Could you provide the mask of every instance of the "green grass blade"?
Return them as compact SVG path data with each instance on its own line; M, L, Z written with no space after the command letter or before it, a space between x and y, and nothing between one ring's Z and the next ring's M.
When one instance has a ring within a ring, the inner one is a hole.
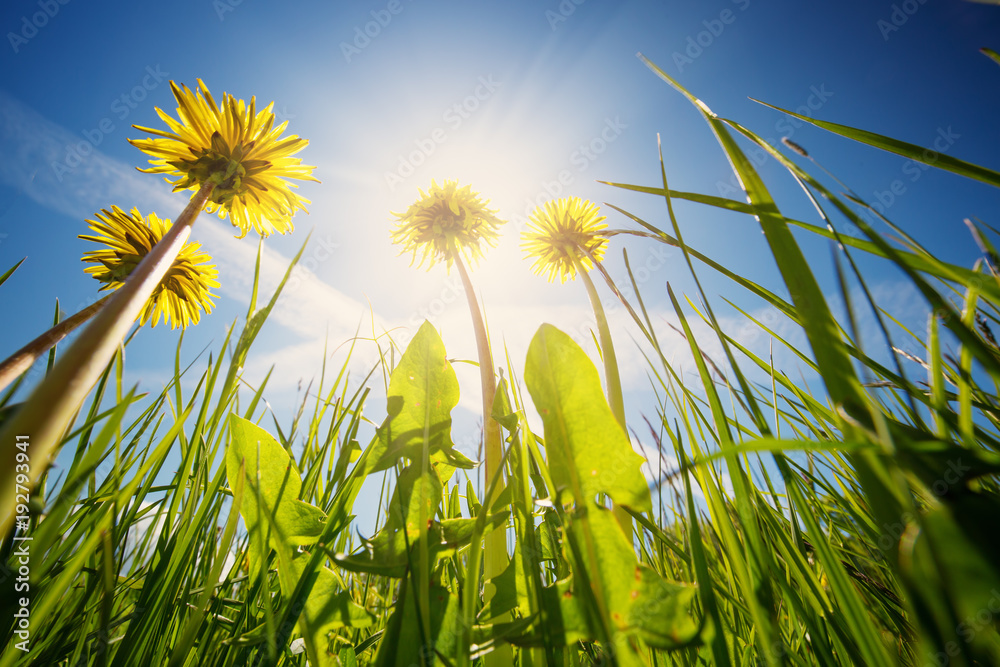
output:
M14 265L0 276L0 286L20 267L27 258L25 257Z
M758 100L753 100L763 105L789 115L797 119L846 138L934 167L989 184L995 187L1000 187L1000 172L964 161L939 151L933 151L921 146L905 142L861 129L817 119L781 108Z

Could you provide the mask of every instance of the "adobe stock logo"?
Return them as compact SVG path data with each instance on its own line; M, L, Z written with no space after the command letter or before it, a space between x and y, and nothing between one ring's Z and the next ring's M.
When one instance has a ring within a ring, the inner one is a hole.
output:
M19 52L20 48L37 35L40 29L44 28L59 12L62 5L68 4L71 0L38 0L37 5L41 11L34 12L30 17L22 16L20 29L18 33L8 32L7 37L15 54Z
M103 141L106 136L115 130L117 126L110 116L105 116L93 128L82 130L83 140L65 146L65 154L62 160L52 162L51 166L58 181L62 182L65 174L73 171L85 161ZM136 85L111 101L108 111L120 121L124 121L138 105L171 74L156 66L147 66L143 72L142 77Z
M683 73L685 67L692 64L722 36L727 26L733 24L739 16L733 10L728 8L720 11L716 18L708 19L702 21L703 30L687 36L684 52L674 51L672 57L679 73ZM751 0L731 0L743 12L750 6Z
M906 161L901 165L900 172L907 177L911 183L918 181L927 170L937 163L941 155L947 153L961 136L949 126L945 128L937 127L937 133L932 143L933 149L927 148L922 153L922 161L911 159ZM883 216L909 189L901 177L893 180L885 190L874 190L873 195L875 200L871 204L872 208ZM873 223L876 219L867 208L862 213Z
M354 26L354 37L351 43L342 40L339 46L347 63L351 62L353 57L362 53L382 32L392 22L393 17L401 13L406 8L399 0L389 0L384 9L370 11L372 20L367 22L362 26Z
M225 14L229 12L235 11L236 7L242 4L243 0L213 0L213 6L220 21L221 22L225 20Z
M578 174L586 171L620 136L628 126L617 115L613 118L605 118L604 126L590 140L580 144L569 157L570 164L575 167ZM558 171L553 181L543 180L536 194L525 199L525 206L522 213L515 213L510 220L510 224L520 233L527 225L534 209L549 200L559 197L563 191L574 183L576 176L569 168Z
M384 179L390 191L394 191L398 185L415 173L437 149L438 145L445 143L448 138L448 131L441 127L436 127L426 136L412 140L415 149L406 154L398 154L398 161L394 171L384 171ZM490 75L480 76L472 93L446 108L442 114L441 119L454 132L483 104L488 101L502 84Z
M581 5L587 0L562 0L557 8L558 12L551 10L546 10L545 16L553 32L558 28L560 23L565 22L576 10L577 6Z
M876 24L884 41L888 42L893 32L899 31L920 8L928 0L903 0L902 4L892 4L889 19L879 19Z
M799 114L808 118L813 118L818 111L834 96L834 92L827 90L825 83L811 85L804 103L793 110ZM727 197L733 195L740 196L743 192L743 187L734 171L730 176L728 181L717 181L716 185L719 196ZM802 127L806 122L796 118L782 116L773 126L775 131L781 134L785 138L790 138L795 132L796 128ZM770 154L762 147L754 144L744 152L756 167L760 167L770 158ZM761 139L767 144L773 147L779 146L780 141L771 136L766 137L762 135Z

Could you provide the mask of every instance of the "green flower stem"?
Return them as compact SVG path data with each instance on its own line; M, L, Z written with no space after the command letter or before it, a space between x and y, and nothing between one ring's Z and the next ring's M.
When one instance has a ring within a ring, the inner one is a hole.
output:
M624 402L619 369L611 335L605 312L596 288L587 271L574 254L573 259L577 274L581 277L589 296L598 328L598 334L605 372L607 396L610 407L616 419L627 435ZM621 507L615 504L613 511L615 517L631 540L633 531L632 517Z
M8 534L12 524L18 488L33 487L58 453L59 444L88 393L114 355L152 293L166 273L191 233L191 226L208 199L214 185L206 182L191 200L171 228L128 277L124 285L114 293L16 413L0 428L0 491L3 495L3 504L0 509L0 536ZM16 484L15 465L18 435L28 437L29 470L27 484Z
M60 322L27 344L5 360L0 365L0 392L4 389L15 379L30 368L37 359L79 326L87 321L96 313L112 295L108 294L89 306Z
M482 511L487 512L491 509L493 502L504 488L501 467L503 455L502 441L499 425L492 417L492 410L496 389L492 354L485 326L470 278L460 253L455 251L453 255L461 277L468 301L477 342L482 388L484 437L485 443L485 478L488 482L496 477L496 483L492 486L493 492L484 499ZM502 573L509 561L506 549L506 531L497 528L485 536L484 579L492 579ZM509 648L499 648L486 656L487 665L501 665ZM484 603L493 597L494 587L487 585L484 595Z
M482 393L485 448L485 479L491 480L498 469L502 456L502 443L499 425L491 416L496 390L492 353L484 322L469 274L459 253L455 253L455 261L461 277L468 301L477 343L482 389ZM502 531L496 530L489 536L499 538L500 549L504 557L496 563L502 566L506 564L506 542ZM491 497L484 499L484 507L488 510L494 498L505 488L501 477ZM486 577L490 578L490 552L487 548L486 559ZM492 573L499 574L502 567Z

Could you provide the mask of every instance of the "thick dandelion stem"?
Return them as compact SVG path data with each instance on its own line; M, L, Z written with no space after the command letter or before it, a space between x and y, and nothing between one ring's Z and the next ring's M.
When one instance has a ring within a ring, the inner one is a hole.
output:
M35 361L75 329L87 321L103 307L104 303L110 299L112 295L108 294L94 303L60 322L24 346L5 360L0 365L0 392L19 376L30 368Z
M493 360L489 341L479 305L467 270L459 253L455 252L455 262L459 270L470 308L477 344L482 387L484 440L485 444L485 479L488 483L499 470L503 456L501 435L499 425L491 416L496 389L496 384L493 368ZM508 565L505 531L498 529L487 533L485 537L484 566L484 578L489 579L496 578ZM484 499L482 511L489 511L495 499L503 489L502 472L491 496ZM488 601L493 595L493 587L487 585L484 602ZM489 655L499 658L497 650Z
M574 256L575 267L586 287L591 303L598 329L598 335L605 372L608 401L613 414L627 436L624 402L619 369L606 314L594 284L582 263ZM616 504L613 509L614 515L631 540L633 529L631 516L621 507Z
M191 233L191 226L208 199L214 185L206 182L191 200L171 228L131 273L123 286L112 295L20 408L0 429L0 491L3 495L3 503L0 507L0 536L8 534L13 521L16 495L15 456L18 450L18 440L29 443L27 450L29 462L28 483L19 486L33 488L58 453L59 444L87 395L113 357L150 296L167 272Z
M456 254L456 264L462 279L468 301L477 343L482 389L485 465L484 478L489 481L496 473L502 458L502 443L499 425L492 417L492 408L496 391L496 384L493 368L493 360L489 341L479 305L468 272L460 255ZM500 573L506 564L506 543L503 531L496 530L487 537L487 548L484 561L486 577L489 578ZM504 488L502 482L496 485L492 498L484 498L484 508L488 510L494 500ZM491 554L490 544L497 544L497 551Z

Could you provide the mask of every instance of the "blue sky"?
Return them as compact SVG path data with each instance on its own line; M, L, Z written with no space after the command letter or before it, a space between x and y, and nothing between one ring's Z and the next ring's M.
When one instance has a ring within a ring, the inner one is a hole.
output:
M136 172L145 157L124 140L143 136L130 125L162 126L153 108L175 112L168 79L194 86L200 77L217 97L224 91L268 104L311 144L300 155L323 183L302 185L311 213L295 217L296 233L266 240L265 277L272 285L312 229L304 267L253 351L246 377L259 379L273 363L279 368L267 397L285 424L298 391L317 373L328 337L331 349L351 336L361 321L395 331L402 340L430 316L454 358L475 358L469 318L455 274L414 269L390 244L391 211L402 211L433 179L457 178L483 193L511 224L501 243L474 272L497 348L506 343L519 373L530 337L543 321L553 322L587 343L590 314L582 285L547 285L520 257L516 230L531 202L562 194L615 203L658 225L668 225L663 201L603 186L598 180L656 185L660 134L671 187L743 199L731 189L731 171L695 109L635 58L641 51L717 111L774 141L790 135L863 197L884 200L899 181L887 215L949 261L971 266L979 254L961 220L974 215L997 225L998 192L789 121L751 98L927 146L940 137L947 154L997 169L1000 69L977 51L985 45L1000 50L1000 7L956 0L814 3L715 0L708 2L601 1L475 2L405 0L341 3L214 0L168 3L85 3L78 0L8 0L0 15L0 270L29 258L0 291L9 315L0 334L0 355L6 355L45 328L57 300L70 313L95 300L97 283L83 273L85 219L111 204L175 218L185 203L159 177ZM189 360L206 345L219 346L230 323L245 314L256 242L235 240L229 223L202 215L193 233L221 267L218 308L184 336ZM686 241L747 276L775 287L777 275L753 220L678 204ZM665 282L681 293L694 291L678 253L630 243L632 265L648 269L642 292L669 339ZM178 334L162 327L141 332L128 351L129 380L157 390L172 371L164 361ZM651 409L642 357L628 337L634 334L619 307L613 314L631 418ZM866 261L881 299L922 328L920 304L891 269ZM760 169L787 215L817 221L797 186L769 159ZM479 399L475 368L458 365L463 398L456 420L456 442L472 442ZM835 292L827 243L801 239L824 287ZM701 274L710 295L727 296L767 318L767 311L706 270ZM622 241L609 247L608 269L620 278ZM720 309L732 331L748 331L740 315ZM611 227L633 226L615 211L606 210ZM681 366L688 357L676 335L670 344ZM358 370L373 358L370 349L360 351Z

